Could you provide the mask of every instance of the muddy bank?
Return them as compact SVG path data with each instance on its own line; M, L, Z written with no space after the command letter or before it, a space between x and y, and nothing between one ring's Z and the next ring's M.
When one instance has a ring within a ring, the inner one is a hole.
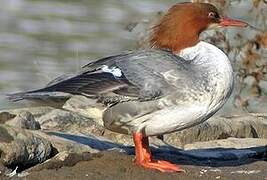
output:
M133 160L134 156L130 155L126 155L121 153L115 152L104 152L97 156L91 157L90 156L91 160L83 160L74 165L67 164L60 168L47 167L44 169L39 169L30 173L28 176L20 178L17 177L12 179L29 179L33 180L48 179L54 180L79 179L111 179L138 180L151 179L155 180L168 179L176 179L191 180L200 179L213 180L220 179L224 180L228 179L237 180L241 179L245 180L256 179L263 179L261 180L267 179L267 171L266 173L267 161L257 161L242 165L238 166L226 166L218 167L202 166L194 165L194 163L187 165L182 164L181 167L187 172L183 173L161 173L156 171L150 170L146 170L137 166L133 165ZM21 173L20 176L24 176Z

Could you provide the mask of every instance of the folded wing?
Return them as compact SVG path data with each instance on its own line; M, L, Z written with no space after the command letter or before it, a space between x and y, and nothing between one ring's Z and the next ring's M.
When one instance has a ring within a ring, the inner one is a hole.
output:
M188 72L187 67L187 62L181 58L167 51L157 50L139 50L105 58L92 62L83 67L82 72L73 76L64 76L56 79L50 83L44 88L32 91L14 94L10 95L10 98L14 100L29 99L34 99L34 95L38 95L38 99L43 94L54 92L59 92L73 94L80 94L95 98L102 97L120 96L133 98L137 98L140 100L148 100L161 97L172 91L174 84L172 84L164 74L173 70L174 67L182 76Z

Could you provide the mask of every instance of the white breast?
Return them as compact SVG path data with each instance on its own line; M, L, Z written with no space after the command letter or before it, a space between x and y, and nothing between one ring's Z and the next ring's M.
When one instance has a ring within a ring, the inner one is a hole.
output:
M201 73L207 73L209 76L209 80L212 87L213 91L205 96L208 104L209 113L216 111L224 104L229 97L233 88L233 70L230 62L228 58L224 52L215 46L206 42L200 41L196 46L184 49L178 55L182 57L187 60L192 60L194 64L200 67Z

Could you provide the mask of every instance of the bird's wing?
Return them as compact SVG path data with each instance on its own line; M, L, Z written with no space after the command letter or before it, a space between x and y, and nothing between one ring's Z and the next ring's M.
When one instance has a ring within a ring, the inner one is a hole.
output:
M83 68L82 72L77 75L71 77L61 78L51 83L45 88L30 92L30 93L49 92L62 92L74 94L80 94L95 97L103 97L112 95L119 96L135 97L142 100L146 100L159 97L171 91L173 87L173 84L169 82L167 77L163 74L170 72L174 69L179 71L182 77L187 71L185 61L170 52L159 50L139 50L105 58L90 63Z

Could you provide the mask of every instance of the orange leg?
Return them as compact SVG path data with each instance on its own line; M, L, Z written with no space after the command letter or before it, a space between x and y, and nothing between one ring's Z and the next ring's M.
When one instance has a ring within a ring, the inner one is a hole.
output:
M157 160L153 160L151 153L149 149L149 144L148 137L144 137L141 133L135 133L133 134L133 138L135 145L135 156L136 154L135 162L136 164L145 168L154 169L158 170L162 172L184 172L184 170L180 169L180 167L176 165L166 161Z

